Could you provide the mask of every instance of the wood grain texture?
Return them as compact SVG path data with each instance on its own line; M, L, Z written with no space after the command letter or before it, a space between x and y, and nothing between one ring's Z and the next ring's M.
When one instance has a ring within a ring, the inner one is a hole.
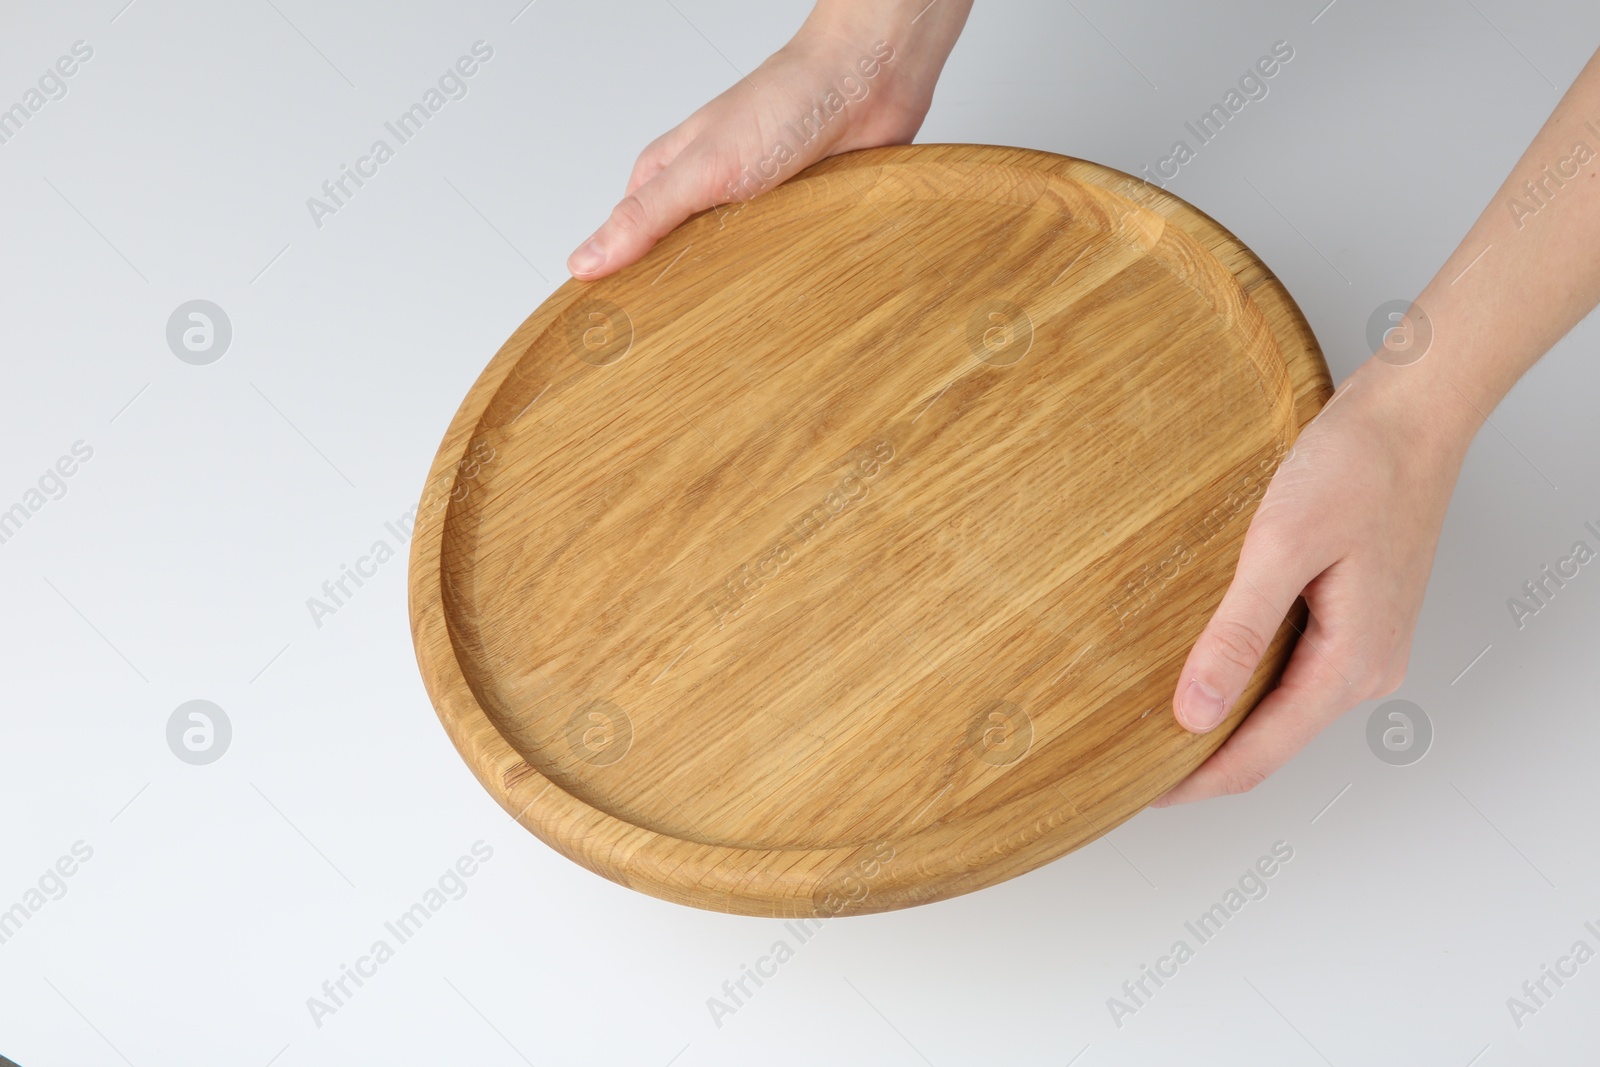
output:
M409 572L412 627L423 678L446 731L485 788L526 827L565 856L623 885L686 905L774 917L883 911L962 894L1028 871L1113 829L1191 771L1226 737L1278 676L1304 612L1298 603L1243 697L1218 731L1193 737L1172 721L1170 698L1186 655L1229 583L1245 529L1272 471L1332 390L1315 338L1285 290L1244 245L1208 216L1148 183L1092 163L1018 148L944 145L874 149L826 160L759 198L692 217L636 265L596 283L565 282L506 342L470 391L447 431L421 501Z

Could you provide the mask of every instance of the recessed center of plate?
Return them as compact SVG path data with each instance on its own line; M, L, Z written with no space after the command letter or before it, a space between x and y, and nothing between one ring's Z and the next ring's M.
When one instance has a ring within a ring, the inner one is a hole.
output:
M1244 525L1226 505L1278 458L1292 430L1291 397L1274 341L1250 306L1217 304L1218 283L1153 213L1104 191L1025 174L969 200L931 192L888 168L809 181L694 220L667 238L680 252L661 274L695 269L698 239L726 266L689 286L596 283L533 341L486 410L461 473L445 535L445 594L464 673L490 720L532 767L591 806L672 837L750 848L832 848L909 833L959 806L968 815L1063 781L1101 756L1076 728L1092 717L1121 716L1123 731L1176 730L1168 715L1142 716L1128 693L1166 695L1195 632L1170 625L1176 574L1201 571L1222 582Z

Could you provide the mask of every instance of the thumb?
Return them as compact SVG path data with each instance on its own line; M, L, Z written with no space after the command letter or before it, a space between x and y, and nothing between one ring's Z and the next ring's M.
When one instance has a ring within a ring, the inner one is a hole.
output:
M568 269L576 278L591 279L612 273L637 261L660 239L691 215L723 201L708 178L710 171L699 158L690 158L690 148L619 202L605 223L568 258Z
M1237 703L1293 603L1317 571L1301 553L1291 552L1264 527L1253 527L1247 534L1233 580L1220 605L1193 647L1181 673L1172 705L1178 722L1191 732L1204 733L1218 726Z
M624 195L631 195L643 184L653 178L673 162L676 158L697 136L698 125L695 120L699 116L692 116L688 120L659 137L648 145L639 155L631 172Z

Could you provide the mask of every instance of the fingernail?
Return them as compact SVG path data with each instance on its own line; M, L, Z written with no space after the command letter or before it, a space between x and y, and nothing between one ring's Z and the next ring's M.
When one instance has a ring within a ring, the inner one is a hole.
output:
M1211 730L1221 722L1226 712L1222 695L1198 679L1193 679L1186 690L1181 706L1182 718L1187 726L1194 730L1203 732Z
M593 237L578 248L569 259L569 267L574 275L583 275L595 273L604 265L605 255L603 250Z

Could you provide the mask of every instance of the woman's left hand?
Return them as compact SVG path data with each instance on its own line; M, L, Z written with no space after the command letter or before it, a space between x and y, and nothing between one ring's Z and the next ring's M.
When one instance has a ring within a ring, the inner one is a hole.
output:
M1232 584L1187 659L1174 694L1173 709L1179 724L1198 734L1214 729L1238 700L1296 597L1304 596L1310 616L1280 680L1221 747L1154 805L1165 806L1250 790L1279 768L1336 718L1360 702L1388 695L1401 684L1444 516L1475 423L1420 402L1406 390L1417 371L1373 359L1359 369L1299 437L1272 479L1248 529Z

